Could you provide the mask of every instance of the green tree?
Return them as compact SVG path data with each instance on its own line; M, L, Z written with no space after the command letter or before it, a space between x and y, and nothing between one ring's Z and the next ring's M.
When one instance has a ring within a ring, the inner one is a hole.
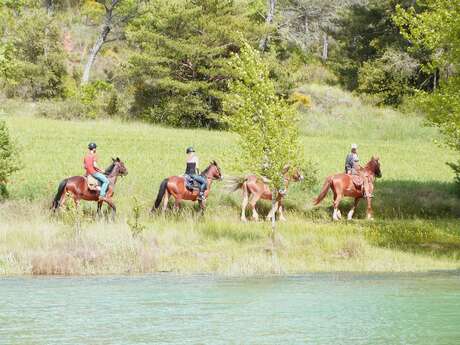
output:
M348 89L377 95L379 103L398 105L402 100L404 96L411 95L418 89L430 90L433 85L430 81L431 75L419 67L429 58L430 53L426 48L412 49L410 41L400 33L399 27L395 23L393 19L398 6L406 8L414 4L415 0L371 0L347 8L338 20L332 33L337 43L337 48L331 58L333 67L337 73L342 84ZM417 7L417 11L423 11L422 7Z
M4 199L7 195L7 191L6 187L8 180L12 173L16 172L20 167L19 162L17 154L17 150L13 143L11 139L7 128L5 122L0 120L0 199Z
M21 3L17 2L13 3L6 2L0 3L0 18L2 22L0 28L0 84L8 96L17 96L35 99L62 96L64 92L64 78L67 74L65 66L65 57L60 40L60 31L57 23L49 18L44 8L25 1Z
M231 130L239 134L241 150L240 163L247 170L268 178L272 189L279 190L284 186L281 176L282 169L288 164L292 167L300 167L301 163L302 152L299 141L297 113L293 106L276 94L274 81L269 78L269 69L258 52L245 42L242 47L240 53L233 56L230 63L232 69L234 73L234 80L230 82L229 89L230 93L226 103L226 109L229 115L228 120Z
M144 15L132 22L127 33L128 41L135 52L130 56L126 69L130 83L134 89L134 101L132 109L135 115L153 122L180 127L205 127L214 128L223 126L222 115L222 100L225 95L229 73L226 63L231 53L239 50L239 32L244 32L245 37L255 44L260 38L258 31L260 25L254 22L249 14L247 2L228 0L156 0L150 2Z
M433 51L429 62L425 64L425 69L437 75L437 71L443 71L438 74L442 77L438 89L433 93L423 93L419 95L420 104L427 114L431 124L439 128L444 135L448 146L455 150L460 151L460 77L458 73L460 66L460 0L421 0L417 3L426 7L426 11L419 13L413 8L406 10L399 7L394 19L401 29L402 34L413 43L416 48L423 47ZM449 163L456 173L458 182L460 182L460 160L457 164Z

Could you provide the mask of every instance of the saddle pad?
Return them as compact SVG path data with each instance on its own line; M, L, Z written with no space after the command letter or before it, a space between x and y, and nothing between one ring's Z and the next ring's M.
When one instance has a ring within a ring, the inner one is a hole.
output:
M354 185L358 188L359 188L363 185L363 181L362 177L361 177L358 175L352 175L352 180Z
M99 181L92 176L90 175L86 177L87 181L87 184L89 189L94 191L98 190L99 185Z

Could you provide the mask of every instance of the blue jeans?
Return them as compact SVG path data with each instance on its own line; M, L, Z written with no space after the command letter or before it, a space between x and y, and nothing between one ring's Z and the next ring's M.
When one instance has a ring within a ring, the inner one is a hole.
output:
M193 175L191 176L194 181L198 182L200 191L200 193L204 193L204 192L207 188L207 182L205 178L203 176L199 175Z
M103 174L99 172L97 172L91 175L100 182L101 182L100 198L101 197L105 197L109 185L109 181L107 177Z

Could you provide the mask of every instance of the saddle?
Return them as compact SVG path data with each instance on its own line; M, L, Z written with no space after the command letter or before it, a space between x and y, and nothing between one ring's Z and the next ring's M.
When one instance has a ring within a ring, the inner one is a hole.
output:
M88 189L92 191L99 191L100 189L100 183L97 179L90 175L89 175L85 177L87 182Z
M197 182L189 175L184 175L185 183L185 185L186 189L193 192L195 190L199 190L199 186L198 182Z

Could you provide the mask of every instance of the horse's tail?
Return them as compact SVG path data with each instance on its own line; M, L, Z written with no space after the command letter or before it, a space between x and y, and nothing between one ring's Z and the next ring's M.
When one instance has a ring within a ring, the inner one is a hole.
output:
M154 204L154 208L157 209L158 209L160 205L166 191L168 182L168 178L165 178L160 185L159 191L156 199Z
M61 181L58 187L57 193L56 194L52 203L51 209L56 210L60 205L60 201L63 193L64 193L66 185L68 181L68 179L65 179Z
M225 186L225 190L229 193L232 193L239 189L241 189L243 185L246 181L246 177L229 177L225 179L227 182Z
M332 183L332 178L331 176L327 178L326 178L321 191L317 198L313 199L315 200L313 201L314 205L318 205L326 196L327 195Z

